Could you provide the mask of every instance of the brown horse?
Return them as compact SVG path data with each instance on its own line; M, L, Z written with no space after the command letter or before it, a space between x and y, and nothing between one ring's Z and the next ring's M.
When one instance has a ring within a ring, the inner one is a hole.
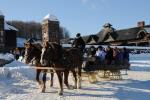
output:
M76 48L72 48L68 49L64 49L63 53L65 62L67 63L65 64L64 64L67 68L69 70L72 72L75 80L75 88L79 88L77 89L81 88L81 75L82 61L82 53L80 49ZM68 79L68 76L66 72L66 79Z
M25 46L25 53L24 60L26 64L30 63L34 58L35 64L35 66L38 67L44 67L44 65L41 65L40 61L42 48L41 44L37 44L33 43L32 44L30 43L26 43ZM41 81L45 82L46 78L45 80L47 70L45 69L38 69L37 67L36 72L36 79L40 86L41 84L42 86L42 92L45 92L45 88L46 88L44 84L41 83L43 82ZM53 70L50 70L51 74L50 86L53 86L53 77L54 75ZM68 83L68 79L65 78L65 79L67 81L64 82L68 89L70 89L70 87ZM43 75L42 81L40 80L39 77L41 72L43 72ZM57 67L61 65L59 63L55 63L55 64ZM53 64L49 64L50 68L51 67L55 66ZM65 70L65 72L66 73L70 73L66 71L70 71L69 70ZM65 76L66 77L68 74L67 75L65 74Z
M57 51L55 46L59 44L51 43L54 45L50 45L54 47L55 47L53 50L57 52L56 53L59 52L59 54L61 57L59 58L62 58L62 53L63 55L64 53L63 57L63 61L62 59L60 64L59 61L59 60L53 64L49 64L49 66L54 67L56 66L62 68L62 67L64 68L65 66L64 75L64 82L68 89L69 87L70 89L70 84L69 86L68 81L69 70L71 70L71 72L72 72L75 79L75 88L80 88L80 80L78 82L79 84L77 85L77 79L79 79L81 78L78 78L81 76L81 71L79 62L81 62L80 55L80 51L79 51L76 49L70 49L64 50L63 51L61 47L60 46L60 50L58 47ZM39 67L43 66L40 63L40 58L42 58L41 55L41 51L42 47L41 44L26 44L25 47L26 48L25 51L25 55L24 59L26 63L28 63L33 59L37 62L34 64L38 67ZM45 79L46 81L46 74L47 70L37 69L36 70L36 79L39 84L42 85L42 81L39 78L41 72L44 72L42 80L46 82ZM52 74L51 72L51 82L50 86L53 86L53 75L54 75L51 69ZM78 72L78 74L77 74L79 77L77 78L76 76L76 73L74 68L77 68ZM55 55L54 57L55 53L51 53L53 54L49 54L53 56L51 56L52 57L56 60L58 58L54 58L56 57ZM46 85L43 85L42 92L44 92L46 87L44 86ZM58 73L62 73L62 71L57 71ZM79 66L78 68L74 66ZM61 52L60 53L61 49L63 52ZM71 67L72 65L73 67ZM61 92L60 93L61 95Z
M37 44L33 43L32 44L30 43L26 43L25 46L25 50L24 61L26 64L30 64L28 63L32 62L33 58L35 62L35 66L38 67L42 67L40 63L41 53L42 48L41 44ZM43 82L39 79L40 75L40 73L44 70L40 69L36 69L36 80L39 84L40 86L42 83ZM50 70L51 74L51 78L50 82L51 80L50 85L52 88L53 84L53 77L54 75L52 70Z
M80 51L81 50L73 48L68 50L62 49L61 45L60 45L56 43L51 43L50 42L49 47L44 47L42 50L41 58L40 63L41 61L42 66L49 66L54 68L59 80L60 89L59 94L63 94L63 83L62 85L63 80L62 75L63 77L63 71L65 76L64 78L65 78L64 82L69 88L68 82L68 78L69 70L73 72L73 75L75 79L75 88L80 88L81 76L81 67L82 61ZM43 80L43 88L45 91L46 85L45 86L46 81L46 71L43 76L45 80ZM76 75L75 67L76 69L77 67L77 70L78 74ZM79 77L76 76L78 75ZM77 83L78 81L78 85ZM61 69L63 70L60 70Z
M65 69L62 64L62 57L63 59L62 53L62 49L61 45L60 45L56 43L50 43L50 45L47 43L49 42L47 42L45 47L43 47L41 56L41 60L40 61L41 65L47 67L47 66L50 67L54 68L55 71L59 81L60 90L58 91L59 95L62 95L63 93L63 73ZM47 74L45 69L43 76L43 86L42 90L45 90L42 92L45 92L46 84L46 76Z

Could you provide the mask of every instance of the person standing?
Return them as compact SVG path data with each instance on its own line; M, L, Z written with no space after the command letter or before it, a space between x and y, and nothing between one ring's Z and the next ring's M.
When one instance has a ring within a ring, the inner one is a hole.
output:
M107 64L111 64L113 59L113 49L109 46L107 46L106 50L106 54L105 59L106 57L106 62Z
M78 33L77 32L76 37L72 45L73 47L78 48L79 48L83 53L85 48L85 43L83 39L84 38L82 38L80 33Z
M20 50L17 48L16 48L13 53L15 55L15 59L18 60L20 55Z
M123 51L123 59L124 63L129 63L129 52L124 46Z
M104 51L102 46L99 46L97 49L96 54L95 54L98 59L99 59L100 63L100 64L104 64L105 60L106 53L104 52L106 51Z

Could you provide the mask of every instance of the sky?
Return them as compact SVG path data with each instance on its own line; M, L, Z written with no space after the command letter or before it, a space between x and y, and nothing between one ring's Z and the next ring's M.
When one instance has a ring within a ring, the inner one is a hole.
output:
M43 18L48 14L55 15L58 19L60 21L60 25L67 28L66 29L70 32L70 37L75 37L76 33L80 32L82 36L86 35L95 34L99 32L103 27L104 24L108 22L112 24L115 29L122 29L129 28L137 26L137 22L141 21L145 21L146 24L150 24L150 12L149 14L150 6L150 0L0 0L0 9L3 13L5 15L5 19L8 20L15 20L30 21L34 21L42 23Z

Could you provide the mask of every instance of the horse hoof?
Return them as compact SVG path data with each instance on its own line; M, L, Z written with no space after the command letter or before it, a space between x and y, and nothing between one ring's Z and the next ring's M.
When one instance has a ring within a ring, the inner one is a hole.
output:
M53 84L50 84L50 87L53 87Z
M63 93L59 93L59 96L63 95Z
M67 86L68 91L69 90L73 90L75 88L71 85L69 86Z
M42 93L45 93L45 90L42 90Z
M81 89L81 87L77 87L77 89Z
M75 87L71 85L67 87L69 90L73 90L74 88Z
M42 91L42 93L45 93L45 88L43 88Z
M73 89L77 89L77 86L74 86Z
M62 96L60 95L63 95L63 93L64 92L60 91L59 90L58 95Z

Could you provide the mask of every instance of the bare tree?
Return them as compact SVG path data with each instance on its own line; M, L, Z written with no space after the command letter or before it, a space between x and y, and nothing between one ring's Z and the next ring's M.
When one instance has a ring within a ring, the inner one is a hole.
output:
M13 21L8 21L7 23L17 28L19 31L17 34L17 37L20 37L28 39L29 38L42 39L42 33L41 35L42 31L42 27L41 23L36 22L34 21L26 22L15 20L11 20ZM61 38L61 39L68 38L69 38L69 32L66 28L61 26L60 29L60 34L59 34Z

